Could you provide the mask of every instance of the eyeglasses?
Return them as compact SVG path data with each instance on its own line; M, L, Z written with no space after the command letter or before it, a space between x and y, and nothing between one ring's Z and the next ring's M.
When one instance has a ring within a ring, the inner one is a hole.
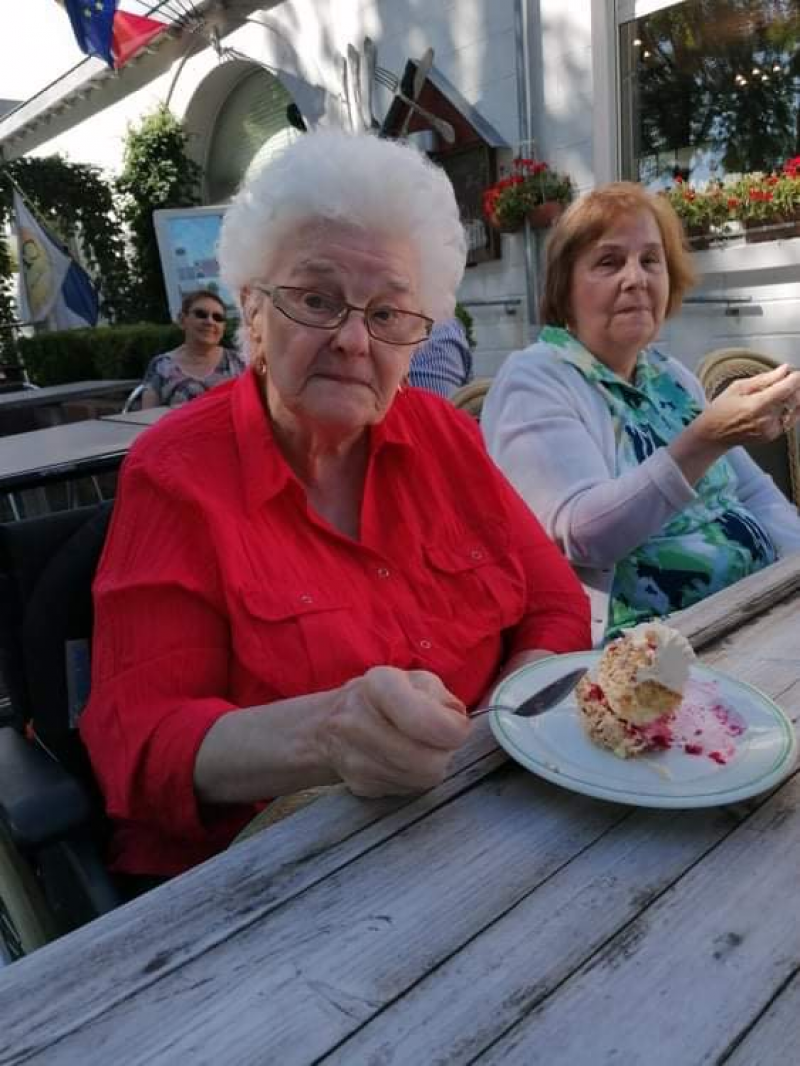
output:
M371 303L364 307L353 305L342 299L309 289L289 286L268 287L255 284L254 288L269 297L276 309L289 319L303 325L335 331L344 324L352 311L363 312L366 329L373 339L395 345L412 345L421 343L428 338L433 325L433 320L423 315L380 303Z
M224 323L226 320L226 315L220 312L211 312L201 308L192 308L189 313L196 318L202 320L212 319L216 323Z

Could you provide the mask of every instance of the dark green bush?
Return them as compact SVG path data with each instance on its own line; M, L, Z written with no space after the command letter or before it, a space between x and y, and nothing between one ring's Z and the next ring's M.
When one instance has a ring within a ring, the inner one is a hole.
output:
M183 337L181 329L177 325L144 323L130 326L114 326L42 333L32 337L19 339L17 349L32 381L43 386L81 380L102 379L137 379L142 377L148 362L154 355L173 349L181 344Z
M458 302L455 309L455 315L460 321L464 329L467 341L470 348L475 348L475 340L473 328L473 319L470 313Z

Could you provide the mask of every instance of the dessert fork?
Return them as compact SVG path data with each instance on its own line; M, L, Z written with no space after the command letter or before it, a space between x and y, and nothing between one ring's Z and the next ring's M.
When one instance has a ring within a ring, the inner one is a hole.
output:
M538 715L556 706L567 694L573 690L580 680L587 673L587 668L579 668L552 682L525 699L522 703L515 707L502 704L492 704L478 709L472 712L470 717L476 717L493 710L504 710L518 716L531 717Z

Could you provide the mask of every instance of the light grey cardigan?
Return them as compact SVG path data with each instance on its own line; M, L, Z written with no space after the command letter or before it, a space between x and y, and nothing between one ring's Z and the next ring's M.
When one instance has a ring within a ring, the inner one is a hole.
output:
M481 424L489 452L574 567L591 601L593 641L600 643L606 627L616 562L659 531L668 519L698 497L665 447L660 448L636 468L617 476L615 439L611 414L602 395L548 343L540 342L510 355L493 382L482 407ZM800 549L800 518L797 511L740 446L726 453L737 477L737 496L768 532L781 556ZM669 358L670 371L703 407L707 403L699 380L677 361Z

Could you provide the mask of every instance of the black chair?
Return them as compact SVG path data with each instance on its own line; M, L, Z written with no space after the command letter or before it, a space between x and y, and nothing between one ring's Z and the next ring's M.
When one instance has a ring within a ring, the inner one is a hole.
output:
M91 584L107 530L111 502L0 525L0 666L11 706L0 732L0 954L10 961L117 906L122 900L100 857L109 829L86 753L74 726L88 691L88 653L92 624Z

